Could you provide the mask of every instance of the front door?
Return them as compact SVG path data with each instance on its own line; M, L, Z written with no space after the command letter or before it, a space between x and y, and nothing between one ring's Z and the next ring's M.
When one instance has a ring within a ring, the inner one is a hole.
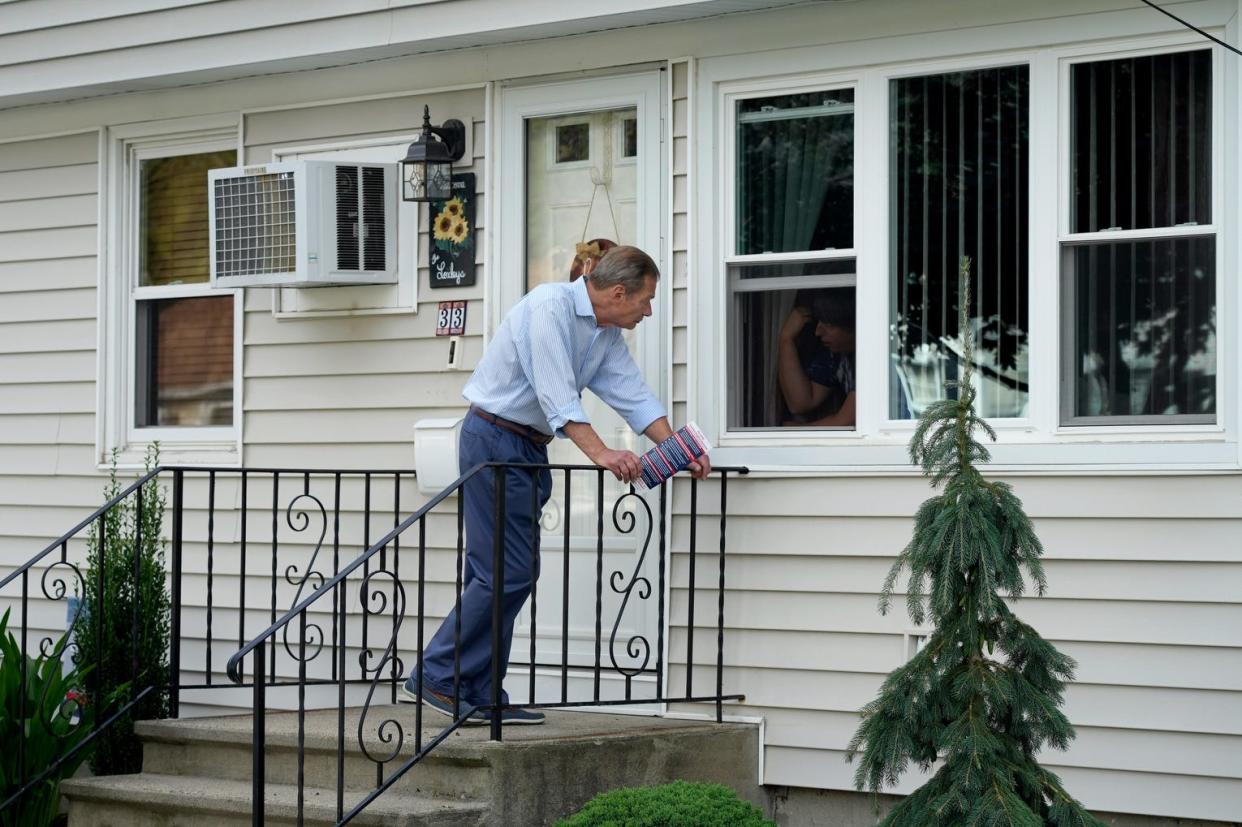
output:
M503 89L500 96L500 137L497 168L500 174L499 305L496 320L529 290L545 282L569 282L579 244L593 249L613 243L639 246L659 262L662 258L661 219L665 202L661 189L661 72L655 72ZM507 688L514 699L528 698L533 646L537 700L559 700L562 662L569 658L569 700L594 697L598 664L600 697L625 697L625 672L657 668L658 525L653 525L643 501L607 474L603 486L603 539L599 543L600 491L594 472L555 472L552 498L543 514L542 569L535 600L527 604L517 622ZM649 385L659 393L664 386L664 284L651 316L625 337ZM644 444L612 410L587 391L582 402L594 427L608 446L641 452ZM556 439L548 449L551 463L590 464L570 440ZM629 682L634 697L653 697L653 685L641 676ZM650 500L651 514L658 520L658 502Z

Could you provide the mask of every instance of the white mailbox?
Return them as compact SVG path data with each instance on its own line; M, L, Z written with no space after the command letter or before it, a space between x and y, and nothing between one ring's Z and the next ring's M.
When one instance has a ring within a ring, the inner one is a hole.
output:
M428 495L437 494L457 479L460 475L458 465L458 438L462 417L455 418L423 419L415 424L415 466L417 485L420 493Z

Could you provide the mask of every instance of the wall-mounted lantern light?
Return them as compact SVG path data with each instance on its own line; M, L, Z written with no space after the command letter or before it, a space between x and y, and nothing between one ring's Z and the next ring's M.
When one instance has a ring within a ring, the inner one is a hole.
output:
M429 107L425 106L422 132L408 148L406 156L402 161L403 200L410 202L426 202L451 198L452 163L461 159L464 153L465 141L465 126L462 121L454 119L447 120L440 127L432 126L429 114Z

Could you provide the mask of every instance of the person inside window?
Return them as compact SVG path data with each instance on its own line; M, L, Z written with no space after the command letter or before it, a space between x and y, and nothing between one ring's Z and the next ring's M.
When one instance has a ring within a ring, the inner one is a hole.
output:
M793 418L783 424L798 427L854 427L856 417L856 400L854 372L855 332L855 292L852 287L819 291L808 301L793 308L780 331L778 366L780 387L785 404ZM809 352L799 349L799 340L808 329L817 341Z

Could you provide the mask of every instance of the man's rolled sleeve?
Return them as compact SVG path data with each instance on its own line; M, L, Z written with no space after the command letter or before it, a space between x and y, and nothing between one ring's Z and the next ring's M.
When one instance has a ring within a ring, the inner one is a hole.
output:
M625 419L630 428L641 435L655 420L667 416L667 411L644 381L622 337L618 334L611 337L610 349L589 386L591 390Z
M571 335L568 312L556 302L549 301L531 308L529 320L529 348L521 360L523 371L535 392L538 403L554 433L559 433L567 422L589 422L574 380L570 349Z

